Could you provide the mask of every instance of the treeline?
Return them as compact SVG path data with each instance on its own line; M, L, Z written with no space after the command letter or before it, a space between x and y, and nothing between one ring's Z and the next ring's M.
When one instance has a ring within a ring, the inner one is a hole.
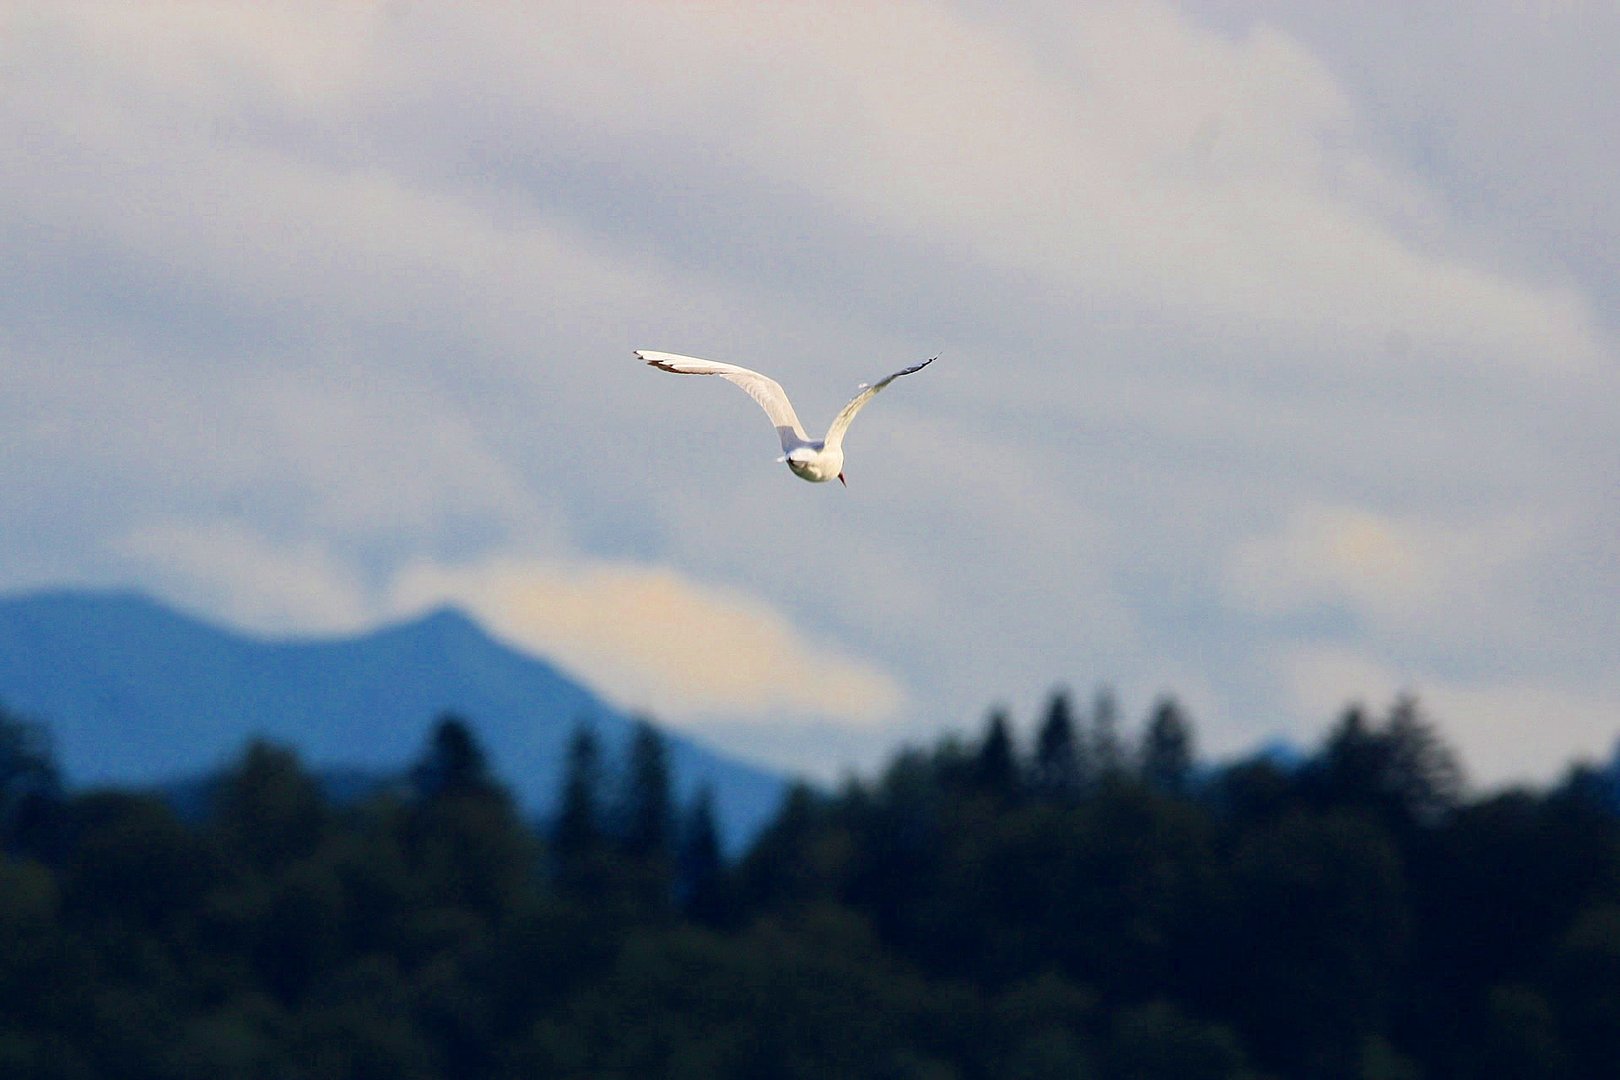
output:
M676 807L661 737L641 724L623 767L609 768L590 729L576 733L555 814L542 827L521 818L464 720L441 718L407 778L356 803L334 805L290 749L255 742L211 790L207 814L188 821L160 797L127 791L63 792L41 728L0 713L0 1076L59 1078L770 1077L1019 1078L1583 1078L1611 1075L1620 1056L1620 819L1609 779L1578 768L1553 789L1468 797L1455 759L1409 699L1375 718L1352 708L1302 761L1263 756L1218 769L1199 762L1189 720L1167 699L1128 737L1106 693L1082 710L1057 693L1026 741L996 712L978 736L900 752L880 775L827 795L799 786L741 860L726 865L707 796Z

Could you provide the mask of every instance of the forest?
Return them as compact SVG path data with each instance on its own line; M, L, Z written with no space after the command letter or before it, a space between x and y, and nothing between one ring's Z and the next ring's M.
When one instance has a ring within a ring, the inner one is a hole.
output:
M576 731L553 815L525 821L480 746L474 717L424 717L425 741L407 775L357 800L332 802L293 748L255 741L211 786L204 809L192 813L149 791L66 791L42 723L0 712L0 1076L61 1079L589 1077L1228 1080L1600 1077L1620 1062L1620 813L1612 777L1578 766L1552 787L1471 794L1452 753L1412 698L1377 713L1349 707L1310 751L1213 765L1199 759L1191 720L1167 698L1127 734L1107 692L1080 706L1060 691L1025 725L995 710L976 733L898 751L880 772L826 791L798 785L742 857L726 862L707 798L675 806L663 739L641 723L624 762L610 762L589 726Z

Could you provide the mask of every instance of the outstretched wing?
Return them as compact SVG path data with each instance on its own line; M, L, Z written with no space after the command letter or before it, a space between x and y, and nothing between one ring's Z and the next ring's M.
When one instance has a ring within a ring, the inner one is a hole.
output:
M808 441L804 431L789 400L778 383L762 374L734 365L681 355L638 349L634 355L650 365L671 373L701 375L717 375L740 387L762 407L776 427L785 453Z
M935 356L918 364L896 372L872 384L864 386L861 390L835 417L825 438L825 445L829 448L841 447L841 442L845 432L856 415L870 399L897 378L917 372L939 357Z

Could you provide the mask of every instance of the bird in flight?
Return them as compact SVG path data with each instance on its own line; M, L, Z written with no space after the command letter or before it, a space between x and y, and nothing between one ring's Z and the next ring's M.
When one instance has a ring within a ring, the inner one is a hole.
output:
M835 417L823 439L813 440L807 435L781 386L767 376L735 365L658 351L636 350L634 356L661 370L679 374L717 375L742 388L762 407L776 427L785 455L777 460L785 462L794 474L809 482L827 482L835 477L844 485L842 439L852 420L871 398L897 378L917 372L934 361L934 357L889 375L871 384L862 384L860 391Z

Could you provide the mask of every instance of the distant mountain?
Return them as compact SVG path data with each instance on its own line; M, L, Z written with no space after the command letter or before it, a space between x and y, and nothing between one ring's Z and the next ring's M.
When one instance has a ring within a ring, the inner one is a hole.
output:
M594 724L612 761L626 742L632 720L553 667L494 640L467 617L449 608L358 636L268 641L213 625L134 593L63 590L0 598L0 701L11 711L45 723L52 733L58 760L70 785L154 786L193 782L233 762L251 737L262 736L294 747L310 767L329 774L395 776L422 752L434 719L450 710L467 719L490 756L492 765L530 814L551 812L569 737L582 720ZM784 777L715 752L686 737L666 731L677 793L684 804L701 782L713 784L720 827L733 850L752 839L774 811L787 785Z
M1310 756L1290 740L1279 736L1266 740L1244 756L1244 760L1261 761L1268 763L1285 773L1293 773L1302 767Z

